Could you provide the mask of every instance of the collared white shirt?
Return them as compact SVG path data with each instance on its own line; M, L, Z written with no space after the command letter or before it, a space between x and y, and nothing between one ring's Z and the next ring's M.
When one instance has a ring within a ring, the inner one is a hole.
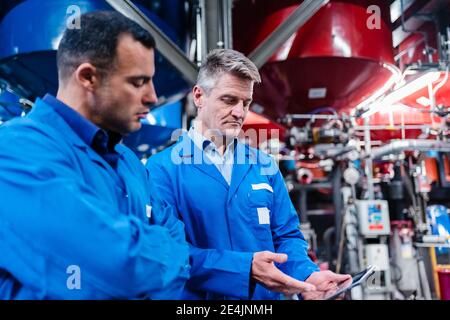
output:
M223 157L217 149L215 144L211 141L207 139L199 132L193 127L191 127L188 133L189 137L199 149L203 151L210 161L214 164L228 184L229 185L231 184L232 172L234 161L234 150L235 144L236 139L233 139L227 146L223 155Z

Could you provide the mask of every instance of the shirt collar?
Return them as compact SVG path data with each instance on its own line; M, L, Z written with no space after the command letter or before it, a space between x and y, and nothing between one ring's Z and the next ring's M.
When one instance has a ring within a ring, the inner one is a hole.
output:
M216 150L216 145L210 140L205 137L193 126L189 129L188 135L189 137L200 150L208 152L209 151ZM233 152L237 142L237 138L235 138L230 142L228 144L225 153L229 152Z
M92 143L98 131L102 131L97 126L85 118L75 110L53 96L49 94L46 94L43 99L43 101L53 108L67 123L71 128L87 145L91 146Z
M91 146L98 143L104 145L107 149L114 150L115 145L120 142L123 137L119 134L102 130L93 123L69 106L50 94L46 94L42 100L56 111L65 121L71 128L87 145Z

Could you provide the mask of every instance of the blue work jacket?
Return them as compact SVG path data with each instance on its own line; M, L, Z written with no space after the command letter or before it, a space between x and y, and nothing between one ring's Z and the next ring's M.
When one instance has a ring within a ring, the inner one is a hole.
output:
M122 145L115 146L119 159L115 170L76 134L53 107L38 99L33 109L26 117L11 120L0 127L0 299L166 299L179 298L189 274L189 247L185 240L184 227L165 204L154 199L152 195L155 191L148 178L148 172L131 150Z
M300 280L304 280L319 267L307 257L307 243L299 229L299 219L290 199L282 176L272 157L246 145L237 142L235 147L231 186L227 183L214 164L210 162L188 136L184 134L177 143L165 150L149 158L147 165L151 178L157 189L156 195L165 202L176 207L179 217L185 224L187 239L191 246L191 275L185 288L184 299L280 299L280 295L250 281L251 265L254 252L267 250L288 255L288 261L277 266L284 272Z

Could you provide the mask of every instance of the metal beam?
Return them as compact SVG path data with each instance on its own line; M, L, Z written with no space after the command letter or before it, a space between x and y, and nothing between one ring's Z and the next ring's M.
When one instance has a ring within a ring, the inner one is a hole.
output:
M204 57L210 50L218 48L232 48L232 23L231 19L232 11L232 5L231 0L201 0L199 2L202 14L202 36L204 40L202 48L202 57Z
M402 12L407 10L417 1L415 0L396 0L391 3L390 8L390 14L391 22L394 23L400 18L402 14L405 14L405 12ZM403 6L403 11L402 9Z
M205 50L206 48L206 53L213 49L218 48L223 48L224 43L222 35L223 25L221 19L224 18L219 15L219 11L221 6L221 0L204 0L204 15L205 21L204 28L205 26L206 43Z
M409 4L410 0L398 0L391 5L391 9L394 4L401 7L403 2L404 11L402 16L401 8L400 9L398 18L394 21L392 21L393 25L392 38L393 36L393 47L395 48L409 36L412 34L407 30L417 30L426 22L423 18L424 15L429 15L437 11L439 6L440 0L416 0L412 1L412 5Z
M220 12L223 17L223 30L222 32L223 36L224 48L232 48L233 46L232 29L232 0L222 0L221 3L221 10Z
M259 69L265 63L282 44L288 40L290 36L302 26L321 8L329 2L329 0L306 0L288 16L287 19L280 24L262 43L249 54L249 57Z
M158 51L179 71L188 83L192 85L196 83L198 68L194 63L189 60L179 47L166 36L151 20L146 17L146 15L129 0L105 0L109 5L122 14L135 22L150 33L155 39Z

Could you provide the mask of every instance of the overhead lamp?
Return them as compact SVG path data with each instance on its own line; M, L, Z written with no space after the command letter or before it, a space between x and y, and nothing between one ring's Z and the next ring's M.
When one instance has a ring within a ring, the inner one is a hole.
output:
M430 101L431 100L423 96L422 96L418 98L417 97L416 102L419 104L425 107L427 107L431 105Z
M363 114L362 117L365 118L370 116L384 109L389 107L399 101L405 98L432 83L438 80L441 75L440 71L430 71L409 82L393 91L377 102L372 103L369 107L368 111Z
M402 77L402 75L399 70L395 67L388 64L383 63L383 67L390 71L392 74L382 87L374 93L369 97L360 103L354 108L352 112L355 113L359 110L362 111L362 110L366 110L370 105L376 101L394 85L400 81Z
M405 98L415 92L438 80L441 74L439 71L432 71L424 74L415 79L396 89L385 97L382 102L394 103Z
M405 112L413 108L404 104L400 103L395 103L389 107L389 109L386 108L386 109L379 110L379 115L388 114L395 112Z

